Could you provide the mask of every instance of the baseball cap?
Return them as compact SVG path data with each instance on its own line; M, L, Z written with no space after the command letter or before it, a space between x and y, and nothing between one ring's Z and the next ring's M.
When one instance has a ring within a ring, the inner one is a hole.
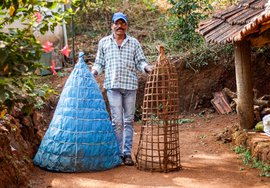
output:
M127 16L121 12L117 12L116 14L115 12L112 18L113 23L114 23L119 20L122 19L127 23L128 23L127 18Z

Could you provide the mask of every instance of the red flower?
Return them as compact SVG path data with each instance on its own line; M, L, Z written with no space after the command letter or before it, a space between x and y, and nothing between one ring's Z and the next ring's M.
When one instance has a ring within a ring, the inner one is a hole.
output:
M53 44L51 42L47 41L44 45L42 45L44 51L47 53L51 52L53 50L53 46L52 48Z
M68 45L66 45L61 51L61 53L67 57L68 59L69 55L69 52Z
M42 14L41 16L40 12L35 12L36 22L39 23L40 23L42 19Z
M53 75L56 75L57 74L55 68L55 62L53 60L51 63L51 68Z

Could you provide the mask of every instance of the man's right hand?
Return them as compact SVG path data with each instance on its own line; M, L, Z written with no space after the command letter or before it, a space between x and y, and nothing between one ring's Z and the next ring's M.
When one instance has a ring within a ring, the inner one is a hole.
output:
M98 74L98 72L94 69L92 71L91 69L91 73L94 74L92 75L96 77Z
M153 71L154 67L153 65L146 65L144 69L145 69L145 72L149 74L150 73Z

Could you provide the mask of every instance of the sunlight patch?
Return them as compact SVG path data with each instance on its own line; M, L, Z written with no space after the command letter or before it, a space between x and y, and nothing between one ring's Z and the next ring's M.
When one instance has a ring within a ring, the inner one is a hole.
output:
M207 180L197 179L181 177L177 177L173 179L173 182L179 186L182 186L186 188L216 188L218 185L218 188L226 188L229 186L225 184L220 183L222 182L217 182L216 180L212 180L210 181L206 179Z
M102 188L106 187L115 188L123 187L128 188L138 188L142 186L123 184L119 183L115 183L106 181L92 179L84 178L72 178L67 180L59 179L54 179L51 184L52 187L63 187L67 188L80 187L86 187Z
M221 161L225 162L228 159L234 158L233 157L231 154L227 155L229 154L218 155L202 154L195 154L191 156L193 156L193 158L195 158L200 159L205 161L214 160L214 161L219 160L219 164L220 162Z

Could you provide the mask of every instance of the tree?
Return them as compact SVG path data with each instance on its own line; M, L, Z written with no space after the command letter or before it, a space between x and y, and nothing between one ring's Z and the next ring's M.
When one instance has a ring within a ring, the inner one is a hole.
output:
M203 41L201 36L195 31L197 27L200 20L205 19L208 15L209 11L212 10L212 7L208 0L169 0L169 4L170 2L172 4L172 8L168 9L171 15L170 19L170 23L169 25L173 33L172 37L177 48L191 48L199 44Z

